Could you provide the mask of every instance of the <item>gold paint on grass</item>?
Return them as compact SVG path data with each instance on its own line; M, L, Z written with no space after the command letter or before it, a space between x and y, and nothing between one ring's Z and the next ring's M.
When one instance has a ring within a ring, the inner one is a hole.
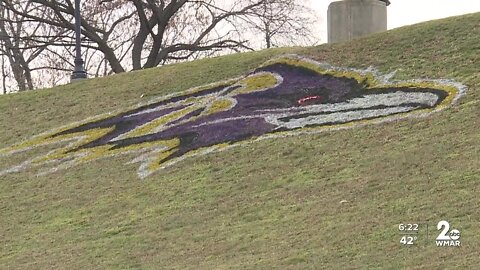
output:
M158 170L162 167L163 163L162 161L163 161L177 151L176 149L170 149L172 150L165 151L158 154L154 159L149 162L147 171L148 173L152 173Z
M133 130L125 134L122 138L127 139L125 138L130 138L142 136L150 134L154 132L159 128L167 124L179 119L196 110L200 107L196 105L190 105L189 107L176 111L160 117Z
M85 124L106 119L112 116L104 114L99 116L93 117L86 120L71 124L65 126L55 130L42 135L39 135L15 145L6 148L0 149L0 154L8 154L22 151L37 147L44 145L52 144L74 139L83 135L79 135L84 132L77 132L75 133L62 135L54 137L53 136L62 132L70 130Z
M161 147L165 148L165 152L166 151L176 148L180 145L180 138L176 138L169 140L164 140L137 144L115 149L111 149L113 145L107 145L86 149L82 149L81 152L85 152L87 154L81 158L77 160L81 163L87 162L102 158L114 156L136 151Z
M243 85L243 87L234 90L230 95L233 96L240 94L246 94L258 91L263 91L269 89L273 87L279 83L278 79L272 74L268 73L260 73L260 74L252 76L245 78L238 83Z
M66 139L65 137L73 139L78 139L78 141L67 145L67 146L57 149L37 160L33 163L39 164L50 161L58 160L61 159L66 158L72 155L72 153L67 153L83 145L87 144L96 140L104 136L113 131L116 127L111 127L109 128L98 128L78 133L70 134L67 136L59 136L54 138L58 142ZM78 151L74 152L77 153Z
M205 110L203 115L209 115L225 111L227 111L233 108L236 104L235 100L230 98L219 98L215 100L214 100L206 110Z

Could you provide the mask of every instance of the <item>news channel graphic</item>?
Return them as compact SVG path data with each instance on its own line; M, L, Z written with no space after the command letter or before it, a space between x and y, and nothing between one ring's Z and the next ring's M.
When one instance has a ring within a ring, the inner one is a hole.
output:
M403 246L413 246L421 244L424 245L435 245L438 247L461 247L461 232L457 229L451 227L450 222L445 220L441 220L434 226L429 226L428 224L414 223L402 223L398 225L399 243Z

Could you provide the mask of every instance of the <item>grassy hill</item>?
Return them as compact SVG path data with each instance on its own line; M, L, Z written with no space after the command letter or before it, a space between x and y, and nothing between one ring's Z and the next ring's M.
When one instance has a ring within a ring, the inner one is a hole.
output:
M343 130L263 141L217 153L184 160L141 181L136 174L138 164L125 165L133 156L103 159L40 177L31 170L0 176L0 269L7 269L241 269L324 269L419 268L423 269L466 268L480 265L478 250L480 243L479 211L480 169L480 13L405 27L342 44L326 45L310 48L286 48L207 59L85 81L40 91L0 96L0 149L51 129L103 113L121 111L130 106L167 94L245 74L272 57L287 53L294 53L334 65L358 68L376 67L383 73L398 71L393 79L449 78L467 85L468 92L457 104L430 116ZM440 220L448 220L452 227L461 231L462 248L440 248L435 246L436 226ZM420 233L415 246L400 246L399 223L420 223ZM10 167L34 153L26 152L19 155L0 157L0 168Z

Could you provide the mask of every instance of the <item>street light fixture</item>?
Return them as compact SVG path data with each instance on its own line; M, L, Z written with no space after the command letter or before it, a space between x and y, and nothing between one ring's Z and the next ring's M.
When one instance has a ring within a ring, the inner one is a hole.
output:
M84 68L84 62L81 55L81 30L80 7L80 0L75 0L75 8L74 12L75 18L75 41L76 39L75 50L76 54L74 62L75 66L71 76L71 81L74 81L80 79L85 79L87 78L87 74Z

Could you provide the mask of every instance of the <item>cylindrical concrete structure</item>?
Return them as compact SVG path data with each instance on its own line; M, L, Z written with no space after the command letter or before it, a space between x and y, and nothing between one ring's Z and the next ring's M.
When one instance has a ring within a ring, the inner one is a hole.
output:
M345 0L341 1L333 2L329 5L328 12L328 42L333 43L352 40L352 39L374 33L385 31L387 30L387 10L385 2L378 0Z

